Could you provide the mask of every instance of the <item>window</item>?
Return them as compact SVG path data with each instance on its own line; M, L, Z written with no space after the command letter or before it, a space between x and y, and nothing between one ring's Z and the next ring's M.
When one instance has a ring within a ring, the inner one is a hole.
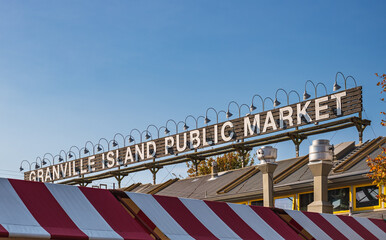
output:
M349 209L350 193L350 189L351 188L347 187L346 188L334 189L329 190L328 193L328 200L333 206L333 211L335 212L344 211L348 211ZM303 211L307 211L307 206L314 201L314 193L313 192L309 193L299 194L299 210Z
M347 188L343 188L330 190L328 192L328 200L333 206L333 210L334 212L343 211L347 211L349 210L350 194L350 190L348 186Z
M312 191L311 193L299 194L299 210L303 211L307 211L307 206L314 201L314 195Z
M379 188L374 185L370 185L372 186L366 186L356 187L355 190L355 207L358 208L373 208L379 206L379 199L375 196L377 196L379 192Z
M253 200L255 201L251 201L250 204L250 205L255 206L263 206L263 200Z
M287 209L292 210L294 209L294 197L292 194L291 196L283 197L281 197L275 198L274 203L275 207L283 209Z

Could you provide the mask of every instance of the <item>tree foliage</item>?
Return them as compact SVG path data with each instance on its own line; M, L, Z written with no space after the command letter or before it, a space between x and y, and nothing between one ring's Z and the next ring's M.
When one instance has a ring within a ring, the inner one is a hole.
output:
M224 171L241 168L246 166L250 166L254 164L254 160L251 156L249 151L245 151L236 152L232 152L217 156L218 157L211 157L201 161L199 163L197 166L197 176L202 175L210 174L211 170L212 162L217 161L218 170L219 172ZM189 177L196 176L196 165L192 162L186 162L188 168L187 172Z
M367 175L373 180L373 184L375 184L379 187L383 186L386 182L386 148L382 147L382 151L379 155L374 158L373 159L369 157L367 160L367 163L370 168L370 173ZM380 193L376 196L385 203L386 201L386 195L384 194Z
M380 75L376 73L376 76L381 79L376 85L381 87L381 94L386 93L386 74L384 74ZM384 126L386 126L386 119L382 119L381 121L381 125ZM385 99L383 96L381 99L382 103L383 101L384 103ZM386 117L386 113L384 112L382 112L380 113Z
M368 165L370 169L370 173L367 175L373 180L373 184L375 184L379 187L385 185L386 181L386 148L382 147L381 146L382 151L379 155L374 158L372 158L368 157L367 162ZM380 86L382 90L381 89L381 94L386 93L386 74L381 74L383 75L376 74L377 77L381 79L377 84L377 86ZM386 195L381 193L377 196L381 201L386 202ZM386 126L386 119L382 119L381 122L381 126ZM386 112L381 112L381 114L386 116ZM385 101L383 97L382 96L381 100L383 103Z

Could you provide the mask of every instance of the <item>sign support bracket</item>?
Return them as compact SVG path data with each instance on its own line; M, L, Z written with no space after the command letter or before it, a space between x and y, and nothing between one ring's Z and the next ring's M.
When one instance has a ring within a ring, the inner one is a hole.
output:
M239 155L240 157L241 155L242 161L242 168L244 168L245 167L246 159L248 152L250 152L252 149L252 147L248 147L241 145L238 145L234 146L234 147L238 153Z
M205 157L201 157L196 155L190 155L188 158L191 160L195 168L195 176L198 176L198 167L199 163L203 160L205 160Z
M124 178L125 177L129 174L125 174L121 175L123 174L117 174L119 175L115 175L114 178L117 180L118 184L118 188L121 188L121 183Z
M84 174L82 174L80 179L78 181L79 186L81 186L85 187L90 183L92 183L92 181L86 180L84 178Z
M153 162L151 164L147 164L146 167L149 169L153 176L153 183L155 186L156 182L156 175L159 170L163 168L163 166L157 166L155 162L155 158L153 158Z
M296 157L299 157L299 147L303 140L307 138L307 136L297 133L288 133L288 135L291 139L295 145L296 155Z
M358 118L353 118L352 121L354 124L358 132L359 136L359 143L362 144L363 142L363 133L366 127L370 125L371 123L371 121L366 119L362 119L362 112L360 112Z

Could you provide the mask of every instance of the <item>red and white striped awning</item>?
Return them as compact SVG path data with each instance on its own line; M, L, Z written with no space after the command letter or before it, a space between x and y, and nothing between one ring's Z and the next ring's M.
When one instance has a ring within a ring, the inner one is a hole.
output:
M298 224L313 236L318 239L386 239L386 224L383 220L354 217L330 214L323 214L289 210L284 211Z
M152 195L134 193L126 192L128 196L149 219L155 225L170 239L275 239L303 239L301 236L312 239L386 239L386 223L382 220L314 213L288 210L283 210L221 202L216 202Z
M228 240L239 239L386 239L386 223L382 220L295 211L244 205L152 195L72 186L7 179L0 179L0 238L79 239L184 239L224 239Z
M23 238L70 239L152 239L149 234L127 211L114 196L110 191L106 190L45 183L33 182L0 178L0 237Z

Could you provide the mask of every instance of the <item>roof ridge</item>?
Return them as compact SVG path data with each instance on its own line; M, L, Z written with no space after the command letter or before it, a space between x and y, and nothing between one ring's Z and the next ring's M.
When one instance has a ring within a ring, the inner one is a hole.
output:
M362 159L375 150L378 146L378 144L381 145L385 143L386 142L386 138L384 138L380 136L380 137L374 139L367 143L362 144L358 150L358 151L354 153L343 161L338 164L333 170L333 172L342 172L349 169L357 163Z
M246 172L230 182L221 188L215 193L219 194L223 194L226 193L230 191L254 175L260 171L258 168L259 167L254 166L256 167L252 168Z

